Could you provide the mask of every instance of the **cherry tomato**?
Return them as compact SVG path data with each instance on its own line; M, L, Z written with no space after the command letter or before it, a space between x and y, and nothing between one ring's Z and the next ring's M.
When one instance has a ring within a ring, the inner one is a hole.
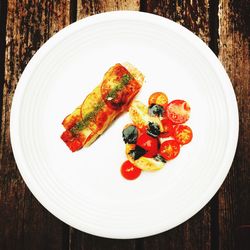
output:
M150 158L156 156L158 152L160 143L158 138L155 138L151 136L146 133L142 133L137 140L137 145L146 150L148 152L142 156Z
M180 150L180 146L178 142L175 140L169 140L164 142L163 142L160 147L160 155L165 158L163 159L169 160L174 159L178 155Z
M162 120L161 121L163 128L164 132L159 135L161 138L166 138L173 135L174 130L173 123L172 121L167 118L165 118Z
M124 178L128 180L133 180L140 176L141 172L141 169L140 169L135 166L129 161L126 161L122 164L121 169L121 173Z
M186 144L187 144L192 140L193 134L191 128L186 125L177 125L174 130L174 135L173 135L177 142L183 145Z
M180 124L185 122L189 119L190 113L190 107L188 103L186 101L182 100L174 100L167 105L166 110L167 116L172 122L176 124Z
M161 92L156 92L152 94L151 95L149 98L148 103L150 105L154 104L163 105L164 105L168 103L168 98L165 93Z

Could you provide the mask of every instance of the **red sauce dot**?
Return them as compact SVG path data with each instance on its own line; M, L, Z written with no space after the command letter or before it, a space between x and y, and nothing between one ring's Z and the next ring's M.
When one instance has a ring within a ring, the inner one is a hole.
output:
M141 173L141 169L140 169L135 166L129 161L126 161L122 164L121 169L121 173L124 178L128 180L133 180L139 177Z

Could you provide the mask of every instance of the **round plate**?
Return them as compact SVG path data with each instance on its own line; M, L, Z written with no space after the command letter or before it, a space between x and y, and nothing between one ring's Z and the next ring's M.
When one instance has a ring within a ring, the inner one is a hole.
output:
M231 83L222 65L213 53L199 38L183 27L167 19L149 13L126 12L113 12L96 15L77 22L60 31L43 45L31 60L23 73L16 90L11 111L11 140L15 158L22 176L33 194L51 213L66 223L80 230L96 235L113 238L132 238L148 236L168 230L187 220L202 208L212 197L220 187L228 172L235 152L238 135L238 117L237 104ZM182 148L178 158L168 162L162 170L154 172L143 172L140 177L134 181L127 181L120 175L120 167L125 159L125 148L121 134L124 125L130 122L129 115L125 114L115 121L101 137L88 148L72 153L60 139L63 128L61 124L62 120L77 107L101 80L108 68L119 62L129 62L138 68L145 75L146 80L137 99L146 103L150 94L156 91L164 91L170 99L184 99L191 105L191 117L187 124L191 126L194 134L193 141Z

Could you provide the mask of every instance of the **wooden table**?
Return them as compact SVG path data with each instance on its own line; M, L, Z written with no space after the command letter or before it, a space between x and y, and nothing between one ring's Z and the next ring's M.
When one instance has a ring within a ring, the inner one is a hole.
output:
M199 249L210 249L215 250L238 249L236 250L250 249L250 83L249 41L250 31L250 0L188 0L184 1L174 0L147 0L143 1L135 0L53 0L0 0L0 93L1 113L0 170L0 250L25 249L37 250L42 249L74 249L95 250L99 249L120 250ZM32 56L48 38L67 25L75 21L94 14L113 10L134 10L154 13L171 19L190 29L208 44L224 65L232 81L237 98L240 117L240 129L238 146L234 162L228 175L221 188L210 202L198 213L185 223L167 232L154 236L142 239L126 240L115 240L102 238L83 233L61 222L42 207L30 192L20 176L14 160L10 143L9 127L11 102L19 77Z

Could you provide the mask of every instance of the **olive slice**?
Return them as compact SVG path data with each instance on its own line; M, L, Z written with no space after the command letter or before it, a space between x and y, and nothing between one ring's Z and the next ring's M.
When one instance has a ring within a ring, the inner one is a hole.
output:
M165 163L167 162L165 158L158 154L153 158L157 161L159 161Z
M148 109L148 112L150 116L154 116L163 117L164 109L161 105L155 104L151 104Z
M122 132L123 139L125 143L131 144L135 144L137 140L138 135L138 131L137 127L133 125L128 125L130 126L125 127Z
M158 124L157 123L149 122L148 126L147 133L148 134L153 137L157 137L160 133L160 128Z
M139 159L139 158L145 154L146 154L147 151L141 147L137 145L136 144L135 149L131 150L129 153L131 157L135 160Z

